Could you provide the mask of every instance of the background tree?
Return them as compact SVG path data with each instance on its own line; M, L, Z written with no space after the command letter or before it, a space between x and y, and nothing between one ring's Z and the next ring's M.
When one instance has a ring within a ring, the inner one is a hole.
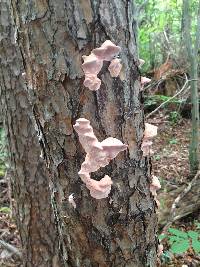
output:
M140 57L147 59L146 63L143 70L146 71L148 70L149 74L153 76L155 80L162 84L157 92L159 94L174 96L179 86L183 86L181 75L183 72L188 73L191 80L191 96L183 97L182 103L187 113L192 113L192 127L191 142L189 150L189 157L191 173L195 174L199 167L199 157L200 153L199 148L199 99L198 84L199 56L198 58L200 31L199 0L186 1L174 0L160 1L148 0L145 11L140 14L140 28L139 35ZM165 70L161 76L156 75L156 70L160 71L163 66ZM143 1L137 0L136 2L141 4ZM162 91L162 86L168 89ZM170 55L171 61L166 60Z
M41 1L17 1L12 0L11 3L15 26L15 34L17 43L21 52L23 68L27 86L21 87L23 91L28 93L27 101L31 103L33 113L29 115L34 117L40 136L40 141L51 181L51 198L53 202L53 211L56 218L60 250L64 266L156 266L156 223L155 204L149 190L150 176L150 164L148 158L143 158L140 148L143 136L144 116L141 103L142 99L140 90L137 52L134 36L135 29L132 27L133 9L132 1L79 1L75 0ZM113 162L93 176L94 180L104 176L104 172L112 177L114 182L111 193L108 198L101 200L96 200L92 198L78 176L78 171L84 159L84 154L77 137L72 127L76 119L82 117L89 119L99 140L109 136L115 137L128 144L129 148L127 152L118 156ZM88 55L93 48L101 45L107 38L123 48L121 54L123 69L120 78L112 79L106 70L101 71L102 86L98 92L92 92L83 86L83 73L81 67L81 55ZM77 209L69 203L68 198L73 192ZM10 144L15 140L12 134L12 128L8 127ZM5 107L10 113L13 104L5 101ZM23 94L17 95L15 100L23 102ZM29 136L20 133L22 142ZM34 158L36 152L27 150ZM15 194L16 201L20 204L20 199ZM21 80L23 70L18 73ZM26 235L27 240L34 237ZM11 84L15 77L12 73ZM16 169L20 168L16 160ZM22 191L25 185L20 184ZM20 127L16 120L16 128ZM44 215L44 219L48 221L48 217ZM28 235L28 229L23 229ZM10 55L7 50L6 57ZM19 157L22 157L19 149ZM20 114L14 110L15 114Z
M184 27L183 28L185 39L184 38L187 50L188 58L190 66L189 73L191 81L191 91L192 113L192 130L190 147L189 152L190 168L192 173L195 174L199 168L200 146L200 135L199 128L200 130L199 109L199 103L198 80L198 69L199 63L198 56L200 45L200 0L199 2L196 29L196 33L194 37L194 42L192 39L191 31L190 8L189 1L183 0L183 23Z

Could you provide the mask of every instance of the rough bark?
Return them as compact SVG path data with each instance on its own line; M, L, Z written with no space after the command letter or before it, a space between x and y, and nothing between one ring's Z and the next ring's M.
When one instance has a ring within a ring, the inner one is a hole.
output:
M15 201L13 206L15 210L15 216L22 242L24 266L28 267L32 266L43 267L61 266L59 262L57 233L54 220L51 204L51 198L48 179L48 171L45 165L45 161L40 157L41 149L38 140L37 132L34 126L34 121L31 115L32 111L28 96L26 83L22 74L24 71L21 55L16 45L16 41L14 38L14 29L11 19L8 0L0 0L0 31L1 35L0 42L0 90L2 113L3 115L9 143L9 150L11 158L12 168L12 190Z
M133 10L132 1L101 0L61 0L17 1L11 0L17 33L17 40L22 54L27 84L27 90L33 106L34 117L41 134L42 145L51 180L52 197L56 216L61 249L65 266L81 267L132 266L136 267L151 266L156 266L156 225L155 204L149 190L150 163L148 159L143 159L140 147L142 141L144 125L144 117L141 103L142 99L140 90L134 29L132 24ZM98 139L102 140L109 136L118 138L129 146L128 151L119 155L111 164L93 175L94 179L102 178L105 173L112 177L114 184L108 199L98 200L91 198L88 191L82 183L78 175L80 166L84 159L84 152L79 143L78 138L72 126L79 117L84 117L90 120ZM108 38L123 49L121 54L123 69L120 78L112 79L106 68L101 71L100 75L103 82L99 91L93 93L83 86L84 76L81 67L81 55L88 55L93 48L101 45ZM68 196L74 192L76 210L68 201Z

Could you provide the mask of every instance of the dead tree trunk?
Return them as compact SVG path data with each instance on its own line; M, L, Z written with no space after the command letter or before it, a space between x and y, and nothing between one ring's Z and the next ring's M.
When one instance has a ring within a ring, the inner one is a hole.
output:
M33 115L41 135L41 142L51 181L51 190L54 213L57 219L60 249L64 266L75 267L117 266L132 267L156 266L156 224L155 203L150 194L149 187L150 164L148 158L142 158L141 147L144 125L144 117L141 103L142 99L139 82L139 72L137 66L137 52L132 23L133 11L132 1L69 0L45 1L16 1L12 0L12 10L15 21L17 41L22 55L28 94L33 108ZM94 175L93 179L101 179L105 173L112 177L114 184L108 198L100 200L93 199L77 175L84 158L84 153L72 126L79 117L89 119L99 140L102 140L109 136L118 138L129 146L128 151L121 154L110 164ZM120 78L112 79L105 68L101 73L102 85L98 92L91 92L83 86L82 55L88 55L93 48L101 45L107 38L122 48L121 56L123 64L123 68ZM73 193L76 204L76 210L68 201L68 197Z
M54 217L52 210L48 178L48 172L44 160L40 157L41 149L38 140L37 132L34 126L34 122L33 118L25 81L22 75L24 71L20 52L16 45L14 37L14 29L11 19L8 0L0 0L0 30L1 34L0 47L0 100L9 143L9 149L12 166L11 170L13 175L11 183L12 185L12 191L15 201L14 206L15 212L15 216L21 239L23 251L24 266L29 267L37 266L38 267L48 267L61 266L59 258L59 250L57 234Z

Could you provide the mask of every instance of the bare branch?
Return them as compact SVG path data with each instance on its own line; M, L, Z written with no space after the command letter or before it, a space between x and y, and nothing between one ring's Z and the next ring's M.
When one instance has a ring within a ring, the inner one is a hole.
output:
M189 214L191 213L187 211L183 213L183 214L175 216L175 211L178 204L183 198L191 189L192 187L195 183L197 179L200 175L200 171L198 171L195 176L185 189L177 196L172 205L171 208L170 215L171 213L170 220L169 218L168 222L163 229L162 233L166 233L167 229L171 226L172 223L184 217ZM191 205L191 207L195 206L196 205ZM191 208L190 210L192 210Z
M146 116L146 119L153 115L154 114L161 108L166 104L169 102L182 92L186 89L187 91L190 87L188 87L186 88L187 85L189 81L190 81L192 80L188 80L186 75L185 74L186 78L186 79L185 83L181 89L173 96L164 102L154 110Z
M17 248L12 245L8 243L3 240L0 240L0 245L10 252L17 255L19 258L22 258L22 254Z

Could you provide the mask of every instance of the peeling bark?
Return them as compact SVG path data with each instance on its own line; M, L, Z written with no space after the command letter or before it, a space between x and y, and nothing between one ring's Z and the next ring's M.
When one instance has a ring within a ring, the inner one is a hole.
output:
M57 223L60 242L60 250L63 256L65 266L76 267L116 266L133 267L156 266L156 224L155 203L149 189L150 164L147 158L142 158L141 146L144 127L144 118L140 88L137 52L134 34L135 30L132 24L133 12L132 1L102 0L64 0L16 1L12 0L12 10L14 15L17 32L17 39L23 60L23 65L26 74L27 90L33 109L34 118L40 131L43 150L51 181L51 191ZM112 177L114 183L108 198L100 200L92 199L77 173L85 156L72 125L80 116L89 120L99 141L111 136L117 138L129 146L128 151L120 154L110 164L93 175L93 179L101 180L105 173ZM107 38L122 48L121 56L123 67L119 78L111 78L107 70L107 66L101 70L100 75L102 82L101 88L96 92L92 92L83 86L84 74L81 68L82 60L82 55L89 55L92 49L101 45ZM68 202L68 198L73 192L76 205L76 209Z

